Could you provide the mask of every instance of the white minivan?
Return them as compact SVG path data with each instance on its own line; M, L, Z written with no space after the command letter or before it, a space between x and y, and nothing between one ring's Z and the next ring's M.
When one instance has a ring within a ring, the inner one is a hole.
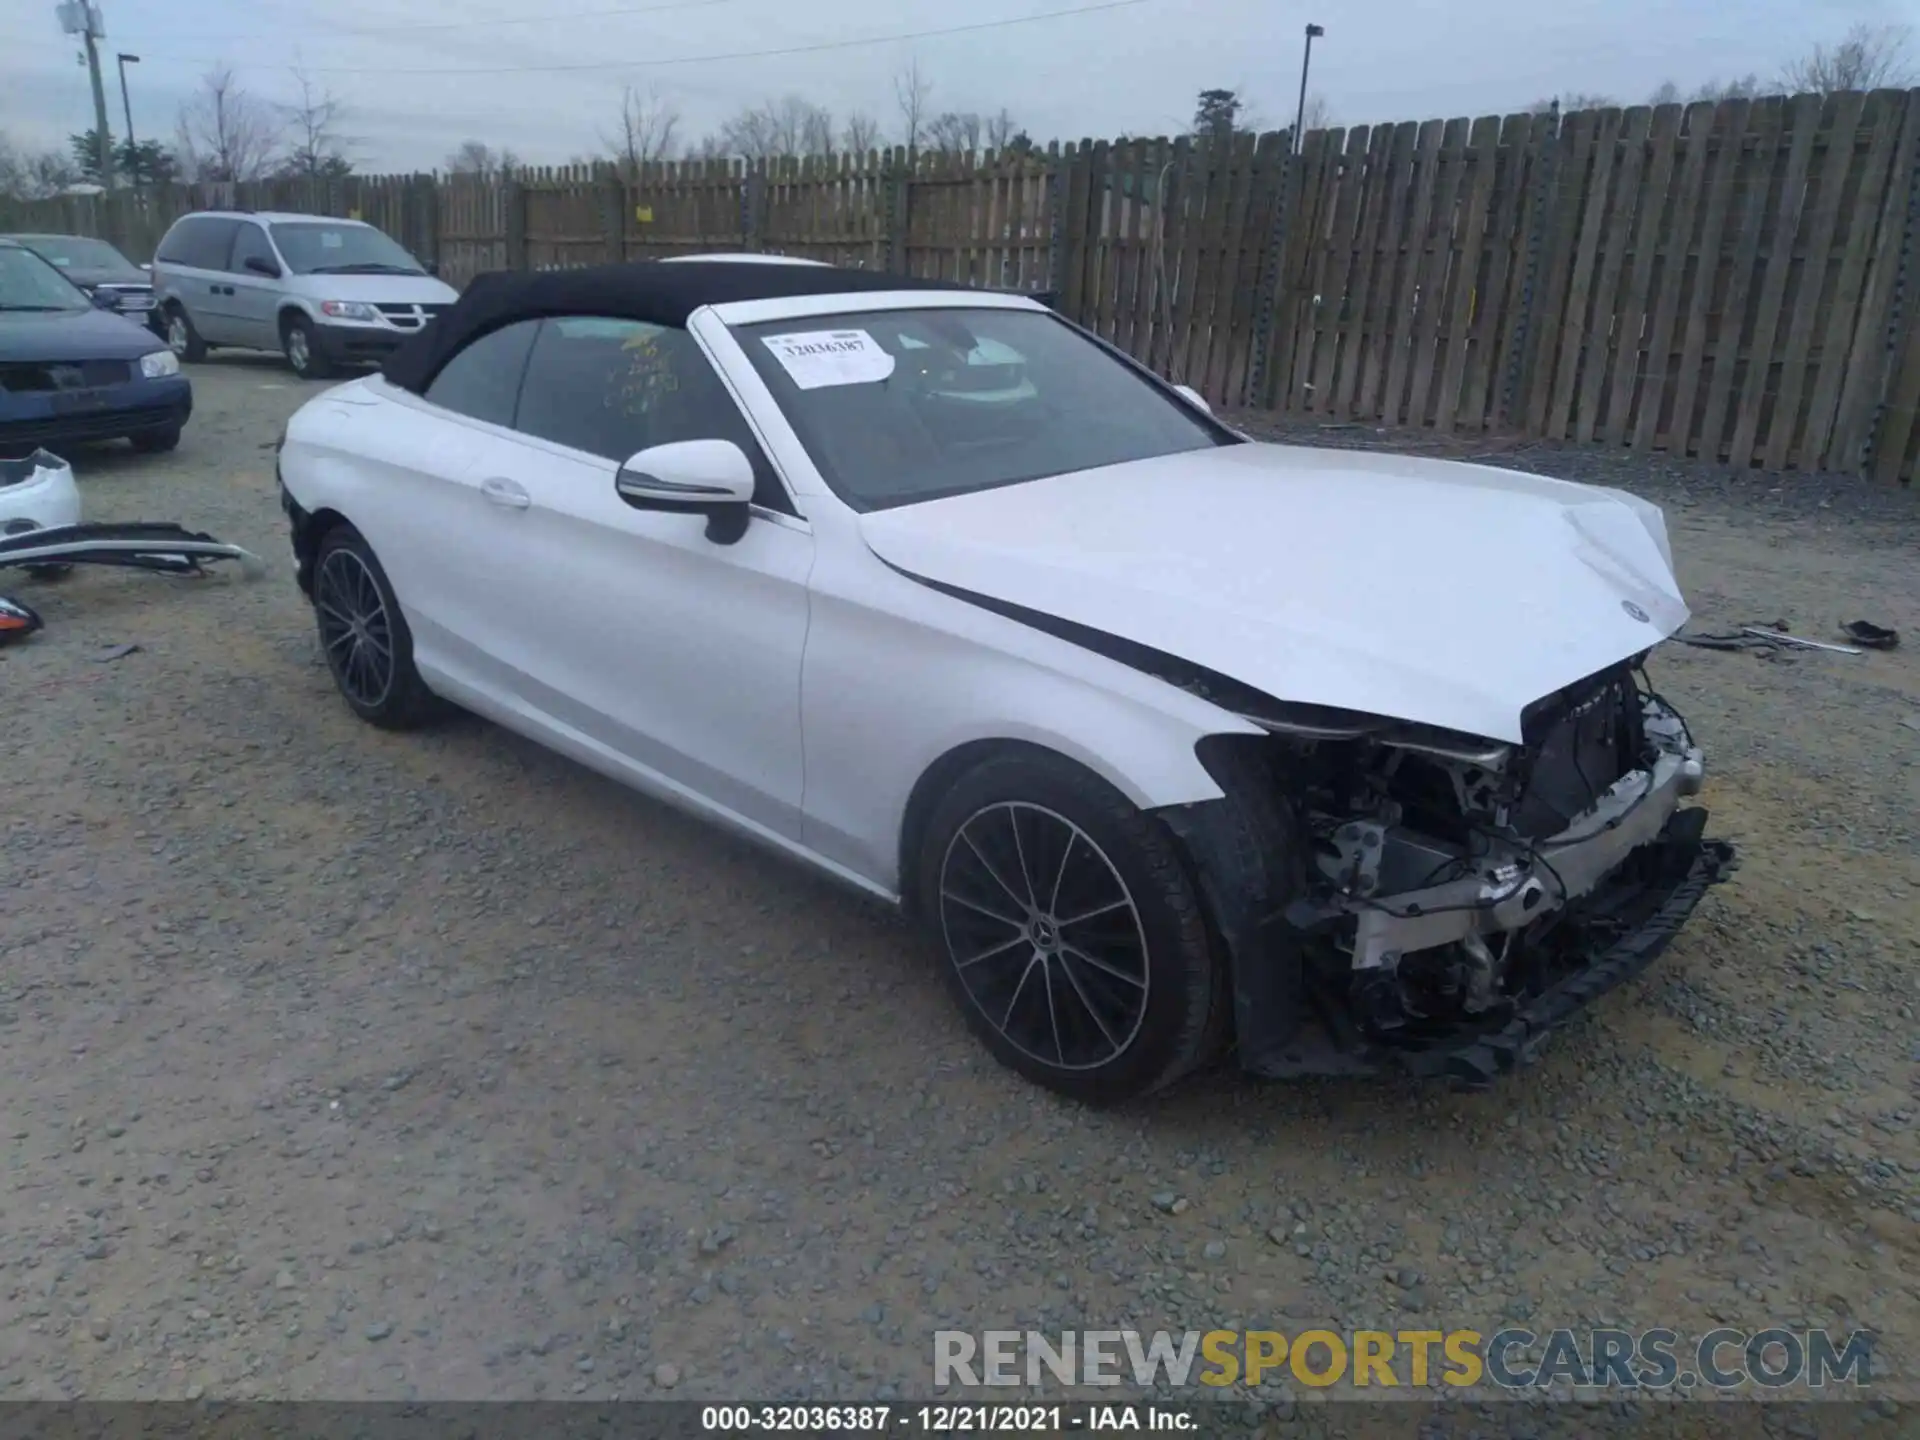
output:
M377 363L459 298L457 292L385 233L364 222L290 213L205 210L182 217L167 232L156 249L151 271L154 293L152 324L182 360L199 361L209 349L226 346L279 351L302 378L327 378L342 364Z

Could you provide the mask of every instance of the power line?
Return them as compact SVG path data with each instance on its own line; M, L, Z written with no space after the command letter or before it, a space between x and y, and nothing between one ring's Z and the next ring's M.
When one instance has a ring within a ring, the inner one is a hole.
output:
M285 31L240 33L222 31L184 32L170 30L150 33L168 40L181 38L219 40L273 39L299 41L379 36L437 31L468 30L493 27L543 24L586 19L618 17L710 8L740 2L736 0L670 0L666 3L516 17L486 18L459 21L370 27L338 25L323 33L288 35ZM137 41L143 36L137 31L130 39Z
M452 69L440 68L393 68L354 66L300 67L309 73L356 75L415 75L463 77L533 73L616 71L797 55L888 44L996 29L1147 4L1154 0L1105 0L1097 3L996 20L885 35L767 49L656 59ZM205 57L149 55L145 58L184 64L206 64Z

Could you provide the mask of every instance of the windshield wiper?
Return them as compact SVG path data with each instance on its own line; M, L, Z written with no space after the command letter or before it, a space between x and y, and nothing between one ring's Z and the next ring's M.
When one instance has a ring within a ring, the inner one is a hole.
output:
M60 313L72 310L77 311L83 307L76 306L0 304L0 312L19 313Z
M397 265L385 262L357 262L350 264L314 267L306 273L317 274L383 273L406 275L425 275L425 271L415 268Z

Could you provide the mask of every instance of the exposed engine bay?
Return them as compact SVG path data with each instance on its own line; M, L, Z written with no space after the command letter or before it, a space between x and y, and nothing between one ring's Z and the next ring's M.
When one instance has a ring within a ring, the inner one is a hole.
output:
M1507 1010L1549 978L1549 940L1571 918L1596 919L1597 905L1584 905L1637 849L1658 837L1682 798L1699 792L1703 760L1681 716L1624 665L1537 703L1523 720L1526 745L1454 745L1429 736L1324 746L1303 799L1310 860L1309 887L1288 918L1305 929L1319 931L1349 963L1355 1014L1366 1029L1380 1033Z
M1367 1073L1383 1058L1471 1082L1520 1062L1545 1029L1650 961L1709 885L1733 867L1732 848L1702 840L1706 811L1678 807L1703 786L1703 757L1680 713L1647 682L1642 654L1540 700L1522 715L1523 743L1512 745L1335 711L1244 707L1241 712L1271 733L1256 764L1220 776L1237 794L1238 826L1267 808L1273 829L1254 824L1246 838L1265 852L1291 850L1294 862L1259 887L1280 904L1239 937L1236 984L1243 1064L1264 1074ZM1227 851L1198 824L1175 824L1219 857ZM1300 975L1298 992L1276 988L1273 973Z

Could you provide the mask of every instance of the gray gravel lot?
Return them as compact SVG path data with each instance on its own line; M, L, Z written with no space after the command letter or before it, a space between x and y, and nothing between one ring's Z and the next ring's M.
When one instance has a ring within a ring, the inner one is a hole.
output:
M1707 803L1746 861L1649 977L1606 1000L1528 1072L1478 1097L1400 1084L1257 1085L1220 1073L1130 1112L1089 1114L1028 1087L983 1058L923 956L885 914L474 719L404 738L360 726L335 698L295 587L272 486L272 438L312 392L265 358L193 366L199 410L175 456L80 455L89 518L174 518L258 550L275 568L264 582L85 573L56 584L4 578L47 617L47 632L0 658L8 736L0 856L0 1397L925 1397L935 1328L1623 1325L1871 1328L1911 1397L1920 1324L1920 1027L1914 1023L1920 920L1920 505L1911 494L1529 446L1503 462L1641 490L1665 504L1699 627L1778 617L1815 636L1860 617L1903 630L1901 651L1777 662L1671 647L1656 676L1711 749ZM1320 441L1392 438L1299 427Z

